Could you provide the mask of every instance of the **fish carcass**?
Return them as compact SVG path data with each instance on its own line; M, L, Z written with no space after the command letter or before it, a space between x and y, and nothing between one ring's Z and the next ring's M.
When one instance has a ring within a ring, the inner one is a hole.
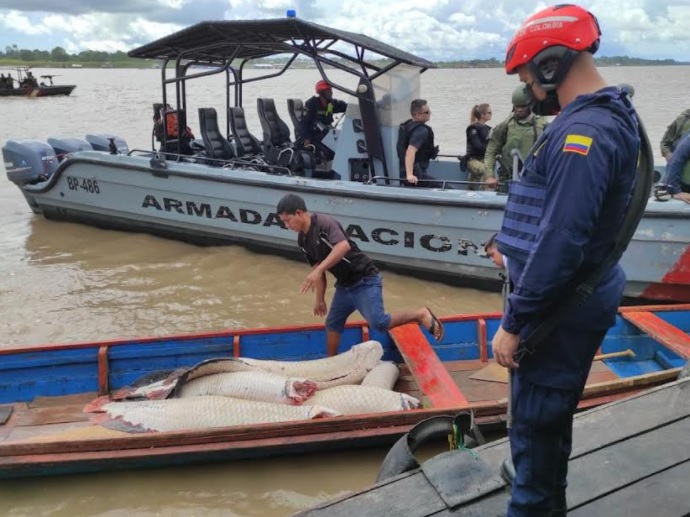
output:
M310 404L328 407L344 415L350 415L413 409L419 407L421 401L409 395L373 386L349 385L343 385L317 391L310 399Z
M276 422L303 420L325 417L340 416L339 412L321 406L311 405L298 406L245 400L221 396L200 396L178 399L107 402L103 396L103 403L100 407L91 403L89 411L106 413L113 421L99 421L104 427L113 427L131 432L157 431L161 432L194 429L202 429Z
M257 401L299 405L313 395L317 388L316 384L309 380L301 378L287 378L276 374L263 371L246 371L244 372L226 372L198 377L182 385L177 391L177 397L182 398L209 395L217 395Z
M369 371L378 365L383 355L383 348L379 342L372 340L355 345L348 351L332 357L302 361L284 361L260 360L249 358L222 358L205 360L189 368L176 370L163 379L143 385L137 381L137 387L123 388L112 395L113 400L163 399L177 395L184 384L201 377L227 372L255 372L260 371L273 373L286 377L306 378L315 383L319 390L339 385L360 383Z

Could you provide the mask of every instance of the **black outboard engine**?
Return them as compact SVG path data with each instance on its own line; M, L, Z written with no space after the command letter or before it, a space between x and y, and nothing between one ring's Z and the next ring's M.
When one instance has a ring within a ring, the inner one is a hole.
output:
M8 140L2 149L5 167L8 179L19 186L38 183L49 179L58 168L58 159L52 147L44 142L36 140Z
M125 140L112 134L87 134L86 139L93 149L99 151L104 151L110 153L112 152L110 139L112 138L117 150L120 154L128 154L129 149Z
M54 150L58 159L60 162L70 154L81 151L93 150L91 144L85 140L77 138L48 138L47 142Z

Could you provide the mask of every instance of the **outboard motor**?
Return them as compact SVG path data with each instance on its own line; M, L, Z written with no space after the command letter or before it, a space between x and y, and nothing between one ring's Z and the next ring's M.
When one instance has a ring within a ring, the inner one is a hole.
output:
M60 162L70 154L81 151L93 150L91 144L85 140L77 138L48 138L47 142L54 150L58 159Z
M127 154L129 151L126 141L119 137L109 134L87 134L86 139L93 149L98 151L111 152L111 144L110 139L113 139L115 146L120 154Z
M19 186L38 183L49 179L58 167L58 159L52 147L44 142L36 140L8 140L2 149L5 167L8 179Z

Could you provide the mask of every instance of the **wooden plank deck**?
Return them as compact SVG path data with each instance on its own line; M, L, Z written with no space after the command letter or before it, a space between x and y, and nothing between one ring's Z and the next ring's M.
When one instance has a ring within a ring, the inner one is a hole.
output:
M646 517L653 515L678 517L690 515L690 493L687 489L687 480L690 473L690 449L687 445L687 437L690 433L690 379L683 379L577 415L574 421L573 450L569 464L568 513L576 516L605 515L609 517ZM448 517L490 515L505 515L509 495L505 488L459 507L450 508L429 481L429 477L419 470L413 470L357 492L349 494L296 515L303 517L330 517L396 515L408 517ZM497 476L502 462L510 455L509 442L505 439L475 449L481 458Z
M407 324L389 330L391 336L423 394L427 397L433 407L437 408L452 407L466 407L469 403L467 399L453 379L417 325Z

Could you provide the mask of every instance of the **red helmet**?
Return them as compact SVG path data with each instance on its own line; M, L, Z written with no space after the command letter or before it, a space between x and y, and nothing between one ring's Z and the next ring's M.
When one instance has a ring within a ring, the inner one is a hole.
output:
M321 80L316 83L315 88L316 93L320 93L329 90L331 90L331 87L329 83L324 80Z
M509 44L506 58L505 69L508 74L514 74L519 66L529 64L532 71L539 82L547 86L556 86L565 76L576 55L584 50L594 54L598 48L601 33L596 16L579 6L568 4L561 4L544 9L529 17L518 30ZM549 70L542 70L545 59L552 63ZM559 66L553 67L554 60L558 61ZM545 52L548 48L552 51Z

